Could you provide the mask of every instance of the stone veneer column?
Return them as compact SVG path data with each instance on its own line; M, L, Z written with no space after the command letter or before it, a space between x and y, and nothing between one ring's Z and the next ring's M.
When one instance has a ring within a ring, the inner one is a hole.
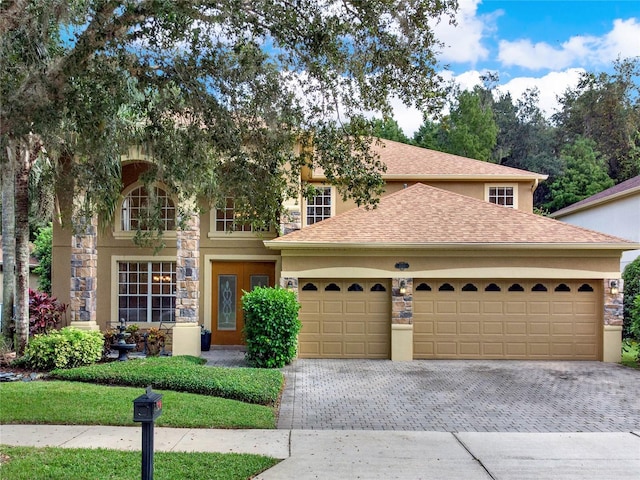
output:
M89 218L82 218L79 223L74 226L74 234L72 235L71 266L70 305L71 326L87 330L100 330L96 321L97 315L96 311L97 289L97 217L93 216Z
M606 362L619 363L621 359L622 333L623 323L623 291L624 285L622 279L603 279L604 302L603 361ZM617 282L618 288L618 293L614 295L611 291L611 281Z
M392 278L392 300L391 323L391 361L409 361L413 360L413 308L412 304L413 296L413 278ZM404 294L400 294L400 286L402 281L404 281L406 290Z
M177 231L176 288L176 323L173 330L172 349L172 355L187 355L200 356L199 295L199 272L200 254L199 250L200 232L200 218L198 213L193 209L185 222L184 228Z

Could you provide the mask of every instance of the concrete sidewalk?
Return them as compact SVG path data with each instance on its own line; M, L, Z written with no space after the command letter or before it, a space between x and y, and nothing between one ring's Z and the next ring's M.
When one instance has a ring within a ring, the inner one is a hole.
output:
M265 480L308 479L493 479L500 480L523 479L602 480L628 478L640 469L640 432L618 433L478 433L474 432L456 433L434 432L332 430L224 430L155 428L155 451L220 452L255 453L284 460L256 478ZM24 425L1 425L0 430L0 443L10 445L55 446L69 448L105 448L136 451L141 448L141 428L135 427Z

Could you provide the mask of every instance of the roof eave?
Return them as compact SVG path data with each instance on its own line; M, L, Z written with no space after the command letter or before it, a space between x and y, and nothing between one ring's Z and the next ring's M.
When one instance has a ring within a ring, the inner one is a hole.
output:
M552 213L548 216L552 218L561 218L567 215L585 210L623 198L640 192L640 187L636 187L604 197L596 199L595 200L577 205L572 205Z
M499 250L535 249L542 250L560 250L564 249L581 250L613 250L622 251L640 249L640 243L625 242L621 243L597 243L593 242L579 243L541 243L529 242L507 243L487 243L479 242L451 243L445 242L423 243L393 243L385 242L381 243L345 242L325 242L281 241L274 240L263 242L267 248L282 250L287 249L333 249L337 248L348 249L390 249L403 250L410 249L414 250L419 249L424 250L447 249L470 250L476 249Z

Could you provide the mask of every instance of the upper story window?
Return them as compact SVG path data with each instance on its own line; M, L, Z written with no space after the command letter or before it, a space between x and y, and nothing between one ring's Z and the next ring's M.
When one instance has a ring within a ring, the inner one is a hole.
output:
M149 226L150 208L153 208L152 203L146 186L140 186L131 190L124 198L120 211L121 220L120 225L122 231L127 231L148 230ZM154 190L156 204L160 212L160 216L161 226L164 231L175 230L176 218L176 210L174 202L165 190L156 186Z
M332 195L332 191L331 187L322 187L317 188L318 194L314 197L308 200L306 204L306 224L311 225L331 217L333 208Z
M224 208L218 208L215 212L215 232L231 232L235 231L244 232L251 232L252 228L250 224L246 223L240 223L235 212L234 203L234 199L231 197L226 197L225 200Z
M505 206L511 208L517 208L517 200L515 187L511 185L489 185L487 188L486 197L487 201L494 204Z
M212 210L212 219L213 229L215 233L239 232L251 233L254 232L266 233L270 231L268 228L258 229L254 228L251 223L242 218L241 214L238 213L235 208L235 202L233 197L225 197L224 206L225 207Z

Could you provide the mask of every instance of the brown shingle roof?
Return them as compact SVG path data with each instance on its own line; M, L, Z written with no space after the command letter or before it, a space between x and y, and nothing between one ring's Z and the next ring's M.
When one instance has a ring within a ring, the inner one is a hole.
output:
M550 216L557 218L569 213L577 211L609 201L635 192L640 192L640 175L639 175L598 193L555 212Z
M615 245L624 249L633 242L529 213L496 205L480 200L421 184L417 184L382 198L377 208L368 210L363 207L349 211L266 243L277 248L295 244L371 244L431 246L447 244L468 245L508 244L547 245L588 245L592 246Z
M497 181L508 179L535 180L544 180L548 176L527 171L499 165L446 153L384 139L380 139L380 142L373 142L372 151L379 155L380 159L387 167L387 171L382 176L386 179L423 179L432 178L441 179L476 178L480 180L490 179ZM319 169L314 172L314 178L324 179L323 171Z

